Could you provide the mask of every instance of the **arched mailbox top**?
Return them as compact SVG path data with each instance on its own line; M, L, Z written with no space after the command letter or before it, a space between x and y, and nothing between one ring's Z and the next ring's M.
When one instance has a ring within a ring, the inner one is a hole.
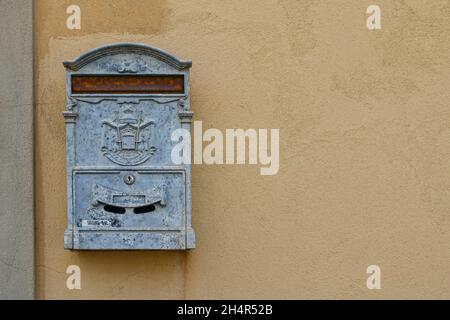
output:
M132 61L132 57L135 56L151 57L158 61L162 62L179 71L188 69L192 66L192 62L188 60L181 60L169 53L157 48L148 45L135 43L118 43L100 47L99 47L84 53L74 60L63 62L64 67L69 71L78 71L86 66L90 65L107 57L116 56L122 56L131 60L129 61L113 61L108 64L106 60L101 67L111 69L108 71L116 71L119 73L138 73L141 71L145 71L145 61Z
M189 69L192 65L191 61L180 60L174 56L160 49L143 44L131 43L117 43L94 49L83 54L73 61L62 62L67 71L68 82L69 86L68 95L93 95L104 94L115 95L119 94L160 95L188 95L189 77Z

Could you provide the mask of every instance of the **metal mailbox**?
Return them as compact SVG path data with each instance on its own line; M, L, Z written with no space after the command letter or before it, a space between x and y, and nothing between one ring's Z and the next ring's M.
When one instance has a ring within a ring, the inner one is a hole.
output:
M67 72L67 110L63 113L66 124L68 226L64 236L65 248L77 250L190 249L195 248L195 237L191 221L191 169L189 164L174 165L171 160L171 151L175 143L171 139L171 132L180 128L189 130L193 114L190 110L189 81L190 61L182 61L162 50L141 44L119 43L98 48L83 54L75 60L63 63Z

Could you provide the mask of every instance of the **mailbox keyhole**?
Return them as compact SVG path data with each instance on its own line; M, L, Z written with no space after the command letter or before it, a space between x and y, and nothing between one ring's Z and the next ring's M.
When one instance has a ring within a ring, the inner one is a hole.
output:
M133 184L135 182L135 178L134 175L128 174L129 175L125 175L124 178L123 177L125 183L129 185Z
M149 205L145 206L136 208L133 210L135 214L141 214L151 212L155 210L155 206L153 205Z
M112 213L120 214L124 214L126 211L126 209L125 208L109 205L105 205L104 208L105 211Z

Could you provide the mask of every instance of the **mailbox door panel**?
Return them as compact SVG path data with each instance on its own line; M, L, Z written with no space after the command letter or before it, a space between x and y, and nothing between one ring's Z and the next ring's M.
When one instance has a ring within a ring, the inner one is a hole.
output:
M74 206L76 214L74 224L79 228L125 230L185 230L185 171L126 170L122 171L116 170L76 170L73 176L75 193ZM128 184L131 180L133 184Z

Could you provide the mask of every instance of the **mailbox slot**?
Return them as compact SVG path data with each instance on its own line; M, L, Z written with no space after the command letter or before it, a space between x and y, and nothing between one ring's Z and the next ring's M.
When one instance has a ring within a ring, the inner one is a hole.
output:
M184 75L158 75L73 75L71 81L73 94L184 94Z

